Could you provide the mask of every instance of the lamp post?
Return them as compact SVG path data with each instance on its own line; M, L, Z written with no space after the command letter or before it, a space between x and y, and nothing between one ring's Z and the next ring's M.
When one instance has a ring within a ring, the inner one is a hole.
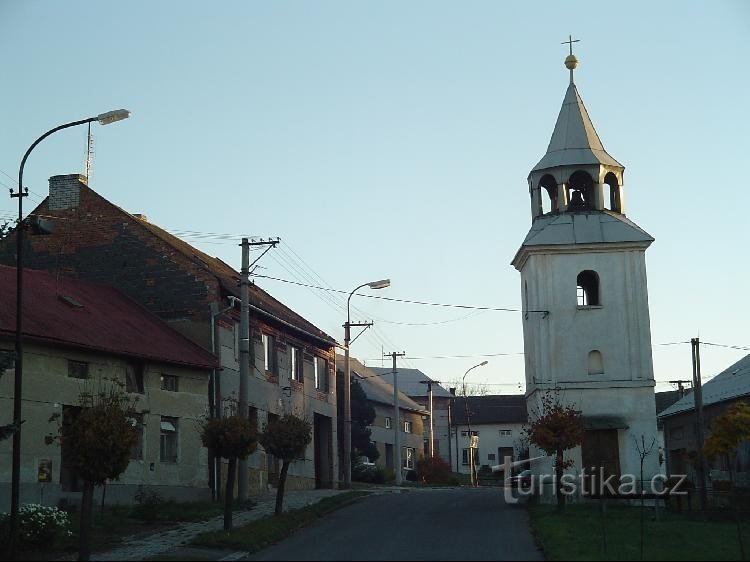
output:
M11 557L15 558L17 542L19 514L21 425L23 349L22 333L23 304L23 198L28 196L28 189L23 187L23 173L25 164L30 154L37 145L49 136L63 129L98 121L102 126L128 118L130 114L128 110L121 109L100 114L96 116L64 124L51 129L35 140L24 154L19 169L18 190L15 194L11 189L11 198L18 198L18 224L16 230L17 253L16 260L17 277L16 298L17 302L16 317L14 396L14 403L13 422L15 426L15 431L13 435L12 456L11 511L9 551Z
M466 391L466 385L465 381L466 377L470 371L478 367L484 366L488 364L487 360L473 366L466 371L462 379L462 385L465 403L465 407L467 423L469 443L469 455L470 477L472 486L476 486L475 472L474 467L474 453L472 445L472 437L470 415L470 411L468 403L468 397Z
M351 326L362 326L366 327L371 325L371 323L352 323L350 319L350 302L352 297L356 291L366 286L372 289L382 289L390 286L390 279L381 280L365 283L352 290L347 299L347 320L344 326L345 330L344 345L345 352L344 373L345 380L343 385L344 393L344 421L343 450L344 452L342 461L344 464L344 487L348 489L351 485L351 390L350 367L350 353L349 349L351 338Z

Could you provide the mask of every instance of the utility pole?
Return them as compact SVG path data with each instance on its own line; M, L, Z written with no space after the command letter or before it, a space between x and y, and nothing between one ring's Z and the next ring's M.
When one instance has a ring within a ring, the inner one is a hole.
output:
M239 415L246 420L249 415L248 392L250 366L254 364L254 346L251 341L250 320L249 284L249 272L250 268L249 255L250 246L269 246L253 263L257 262L265 253L279 243L279 239L266 241L262 240L250 242L247 238L243 237L241 242L242 252L240 283L240 294L241 306L240 310L239 359ZM248 497L248 459L238 459L238 501L245 501Z
M351 327L360 327L366 329L372 326L372 322L351 323L348 318L344 325L345 331L344 347L345 353L344 370L345 368L345 378L343 386L344 416L343 455L343 486L347 488L351 487L351 426L352 422L351 417L351 391L350 368L350 357Z
M394 441L394 458L396 485L402 485L402 476L400 440L400 433L401 429L399 400L398 395L398 386L397 357L405 357L405 352L394 352L383 355L392 357L393 389L394 387L394 430L395 434Z
M433 395L432 384L439 384L440 381L427 380L425 381L418 381L422 384L427 384L428 388L428 393L429 401L428 403L430 420L429 421L429 440L430 438L429 447L430 457L434 457L434 435L433 412ZM450 434L449 436L449 444L450 442Z
M706 466L703 447L704 445L704 424L702 390L700 362L699 338L691 338L693 369L693 391L696 416L696 432L700 482L700 497L702 510L705 516L707 507L706 470Z
M672 381L668 381L669 384L675 384L678 386L678 390L681 398L685 397L685 384L691 384L692 382L693 381L685 380L674 380Z

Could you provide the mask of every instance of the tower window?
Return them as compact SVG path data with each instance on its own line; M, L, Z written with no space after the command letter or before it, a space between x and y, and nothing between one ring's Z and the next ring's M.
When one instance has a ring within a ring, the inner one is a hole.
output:
M588 355L588 374L593 375L604 374L603 361L601 352L597 350L591 350Z
M588 270L578 273L577 280L577 302L578 306L596 306L600 305L599 294L599 278L596 272Z
M611 172L606 174L604 181L605 184L604 189L604 194L605 198L604 207L618 213L622 213L621 192L617 177Z
M592 210L595 208L594 201L594 183L592 177L586 172L579 170L571 175L568 182L568 210L573 211L581 211Z
M557 211L558 207L557 198L557 183L554 177L548 174L541 179L539 186L539 195L542 208L541 210L542 214Z

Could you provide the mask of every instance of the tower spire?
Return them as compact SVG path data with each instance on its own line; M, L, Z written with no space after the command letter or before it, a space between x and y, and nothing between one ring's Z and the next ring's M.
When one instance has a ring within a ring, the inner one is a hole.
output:
M569 40L560 44L569 44L569 54L565 60L565 65L570 71L570 83L574 85L574 80L573 73L578 64L578 60L573 54L572 48L572 44L576 42L581 42L578 39L574 40L572 39L572 35L569 35Z

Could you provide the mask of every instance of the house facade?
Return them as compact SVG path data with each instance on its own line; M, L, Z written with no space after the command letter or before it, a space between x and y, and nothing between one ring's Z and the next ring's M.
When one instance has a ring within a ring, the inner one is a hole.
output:
M107 501L132 503L134 494L143 486L156 490L164 497L186 500L203 500L209 498L207 450L202 446L199 423L208 413L208 382L216 362L213 356L174 330L135 302L108 286L55 277L44 272L26 270L24 274L24 364L21 448L21 502L55 504L61 499L77 500L80 496L80 482L66 461L66 450L55 443L46 445L44 436L57 433L58 425L49 419L76 413L81 392L96 393L117 381L136 403L137 416L133 420L139 435L128 467L121 477L107 486ZM0 352L7 358L14 356L15 318L15 268L0 265ZM13 414L14 367L9 366L0 378L0 424L11 422ZM12 439L0 442L0 505L9 505L11 473Z
M399 368L398 373L399 390L401 391L415 402L424 410L430 412L430 387L432 391L432 408L431 412L434 454L449 463L452 456L452 442L450 438L451 414L451 393L420 370L416 369ZM372 371L380 376L389 384L393 385L393 375L390 368L370 367ZM425 456L430 456L430 426L428 421L424 426L423 445Z
M505 457L510 457L513 462L528 455L528 444L525 440L524 429L527 422L526 402L524 395L486 395L480 396L456 397L453 406L453 418L454 454L451 460L452 469L456 472L470 474L470 440L472 436L478 437L478 448L474 452L475 470L489 469L504 462Z
M207 392L210 410L224 413L237 402L239 388L239 301L228 297L240 297L239 273L224 262L206 254L148 221L145 215L128 213L89 188L85 176L75 175L52 176L49 195L31 214L43 216L56 226L52 235L24 237L24 259L27 267L48 270L58 276L82 279L111 284L158 316L179 332L218 357L220 365ZM287 483L288 488L335 487L338 483L335 379L335 340L257 286L250 284L250 320L251 332L248 418L262 430L269 419L293 412L313 423L313 440L302 459L291 464ZM260 448L248 458L248 491L258 493L266 491L278 476L279 463ZM0 245L0 263L15 264L15 237L12 232ZM221 476L227 470L225 465L210 473L209 479L215 489L222 491Z
M375 418L371 426L371 441L375 443L379 454L376 464L395 471L395 456L394 451L396 434L398 430L403 476L410 470L415 469L417 461L425 456L423 439L424 429L429 421L429 413L420 405L400 391L399 396L399 427L395 424L394 388L375 372L354 358L350 358L351 381L359 384L375 411ZM337 358L337 369L343 385L344 359L340 354Z
M689 393L661 412L659 418L663 425L664 447L666 454L666 469L668 475L687 475L692 482L698 483L699 479L695 460L698 446L694 393ZM711 422L738 401L750 404L750 355L747 355L702 385L704 428L704 439L710 435ZM746 441L737 449L735 472L738 484L745 487L750 486L750 441ZM707 485L716 480L730 480L726 459L707 459L708 466Z

